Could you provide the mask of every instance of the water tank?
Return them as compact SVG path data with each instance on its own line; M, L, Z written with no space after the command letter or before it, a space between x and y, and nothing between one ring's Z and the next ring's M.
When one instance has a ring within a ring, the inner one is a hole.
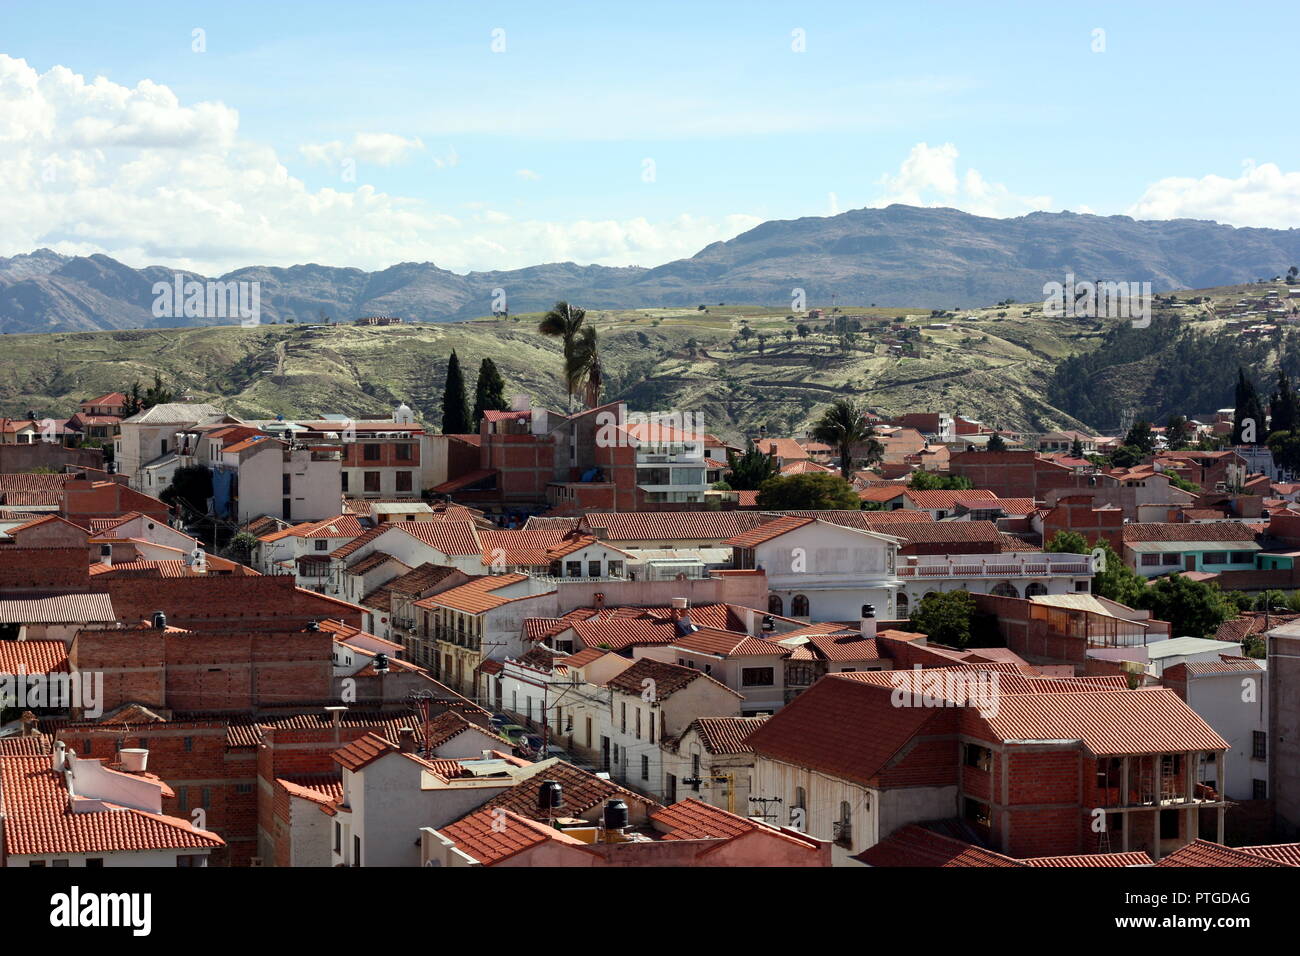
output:
M152 626L156 629L165 629L167 626L167 621L165 613L161 611L155 611L152 616Z
M119 760L126 772L141 773L146 770L149 750L140 748L124 748L118 751Z
M620 799L609 800L604 809L604 825L606 830L622 830L627 828L629 824L629 812L626 803Z
M553 780L547 780L542 783L538 793L538 810L554 810L563 806L563 792L561 784Z
M376 673L381 674L387 673L389 669L389 660L387 654L379 653L375 655L373 663Z
M874 618L876 616L874 606L870 604L864 604L861 608L861 617L864 619Z

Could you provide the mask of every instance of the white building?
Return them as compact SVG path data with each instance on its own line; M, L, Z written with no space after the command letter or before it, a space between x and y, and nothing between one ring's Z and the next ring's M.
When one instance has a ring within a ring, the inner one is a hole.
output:
M1268 728L1269 724L1269 688L1266 661L1224 655L1209 659L1164 666L1162 683L1174 689L1230 746L1225 759L1225 781L1216 781L1217 788L1228 800L1259 800L1268 798L1269 764Z
M228 514L240 524L264 515L271 515L292 522L313 521L338 515L342 504L340 485L341 462L336 453L315 451L305 447L296 448L278 439L255 435L224 448L213 470L233 473Z
M159 867L206 866L209 853L226 845L217 834L195 827L191 821L162 814L164 782L145 774L147 750L123 750L119 756L132 771L109 770L99 759L81 759L59 740L51 753L0 756L0 859L9 867Z
M115 463L119 473L126 474L133 489L155 495L170 483L170 472L151 481L146 478L146 467L152 465L155 470L169 462L174 466L177 452L175 433L197 425L217 422L223 419L223 413L214 406L205 404L167 403L154 406L123 420L119 426L120 431L114 440Z

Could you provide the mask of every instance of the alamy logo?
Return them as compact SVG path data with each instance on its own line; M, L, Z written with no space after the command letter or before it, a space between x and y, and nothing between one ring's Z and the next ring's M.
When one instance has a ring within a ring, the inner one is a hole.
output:
M971 706L985 718L997 717L1000 674L996 671L962 671L950 668L924 668L918 663L912 670L898 670L890 672L890 682L892 686L891 704L896 707L914 707L933 708Z
M176 274L172 283L162 281L154 283L152 290L154 297L152 312L155 318L239 318L242 326L248 327L260 325L260 282L207 280L202 282Z
M57 893L50 898L51 910L49 920L51 926L58 928L99 927L129 927L135 937L150 936L152 899L150 893L83 893L74 884L68 893Z
M20 664L16 673L0 673L0 711L11 706L25 711L46 708L62 709L79 708L83 717L96 718L102 715L103 689L103 672L28 673Z
M601 448L636 447L647 449L703 441L705 434L703 414L695 412L673 412L629 413L624 415L607 411L596 414L596 445Z
M1074 273L1068 273L1065 283L1049 282L1043 285L1044 302L1043 311L1047 317L1114 318L1130 318L1134 328L1148 328L1151 321L1152 290L1150 282L1077 281Z

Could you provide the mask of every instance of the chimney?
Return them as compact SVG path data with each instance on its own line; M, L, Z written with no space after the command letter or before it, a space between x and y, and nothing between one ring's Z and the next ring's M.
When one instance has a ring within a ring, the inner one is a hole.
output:
M861 614L860 631L861 635L864 639L873 638L877 635L877 625L874 606L869 604L864 604L861 608Z
M61 740L57 740L54 744L52 751L51 769L55 772L63 772L65 769L65 759L66 744Z
M605 596L603 592L595 592L593 599L595 608L598 613L605 609Z
M21 737L28 737L35 736L38 731L38 719L35 714L30 711L25 711L20 715L21 729Z
M399 731L399 750L403 753L414 753L416 750L416 743L414 730L409 727L402 727Z

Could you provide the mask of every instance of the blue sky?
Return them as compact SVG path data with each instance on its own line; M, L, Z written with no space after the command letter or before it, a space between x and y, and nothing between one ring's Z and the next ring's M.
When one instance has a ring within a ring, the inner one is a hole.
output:
M1284 38L1295 17L1287 5L1071 3L912 3L880 9L862 3L446 4L323 2L297 6L235 2L215 5L161 3L4 5L0 12L0 174L28 199L0 230L0 255L47 245L67 252L105 251L137 266L149 261L216 269L251 263L319 262L375 268L404 260L430 260L457 270L513 267L554 259L654 266L767 219L818 215L895 201L954 206L981 214L1014 216L1035 208L1217 219L1239 225L1300 226L1300 134L1288 110L1296 82ZM204 52L194 52L193 30L202 29Z

